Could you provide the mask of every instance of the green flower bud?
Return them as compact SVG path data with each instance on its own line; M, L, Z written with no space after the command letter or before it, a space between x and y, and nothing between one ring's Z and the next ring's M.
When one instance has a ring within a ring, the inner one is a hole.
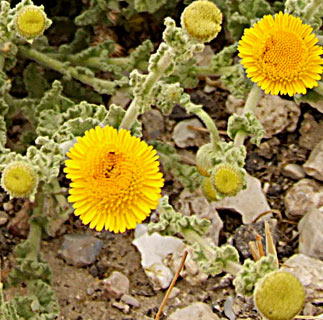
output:
M210 178L206 177L204 177L202 184L202 191L204 195L207 199L207 200L211 202L212 201L216 201L220 199L217 196L216 190L213 187L211 183Z
M233 196L237 194L243 187L245 183L244 172L242 169L227 163L222 163L216 166L215 166L211 174L210 178L212 185L216 191L225 196Z
M32 166L28 162L22 161L15 161L6 166L2 174L1 183L2 188L9 194L11 198L22 198L29 197L32 201L36 192L38 182L38 178L36 172Z
M200 42L208 42L214 39L221 30L222 14L218 8L213 2L200 0L192 3L186 7L181 16L181 24L183 29L187 32L189 36L196 40Z
M196 155L196 167L200 174L206 177L210 177L210 170L213 168L212 157L214 153L213 147L211 143L208 143L199 148L199 149Z
M256 307L263 317L270 320L289 320L299 313L303 307L305 296L305 292L303 287L299 280L293 275L287 272L280 271L276 271L270 273L257 282L254 294L254 299Z
M32 40L42 35L45 29L50 26L51 22L47 17L44 11L42 6L29 5L24 7L17 12L15 18L15 26L16 30L19 35L27 40Z

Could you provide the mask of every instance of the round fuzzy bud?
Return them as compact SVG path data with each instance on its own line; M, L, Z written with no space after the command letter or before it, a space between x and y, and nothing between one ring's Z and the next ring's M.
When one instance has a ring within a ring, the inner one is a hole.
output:
M192 3L186 7L181 16L181 24L183 28L188 34L192 38L200 42L208 42L214 39L221 30L222 14L218 8L213 2L200 0Z
M214 167L211 174L210 178L212 185L216 191L220 193L225 196L233 196L237 194L243 187L245 182L243 171L239 168L227 163L222 163Z
M301 310L304 304L305 296L304 288L298 279L293 275L287 272L280 271L276 271L270 273L256 283L256 286L254 294L254 299L257 310L263 315L263 317L269 320L289 320L294 318Z
M15 25L17 33L22 37L28 40L33 39L42 35L44 31L47 26L47 22L46 15L44 11L41 7L31 5L21 8L17 13L15 17Z
M37 175L33 167L29 163L22 161L15 161L6 166L2 173L1 184L2 188L13 198L20 198L31 197L36 191L38 180Z
M217 198L217 194L216 191L213 187L211 183L210 178L206 177L204 177L202 184L202 191L205 197L206 197L208 201L215 201L220 200Z
M200 174L206 177L210 177L210 172L209 172L212 168L213 167L212 160L212 156L214 153L213 147L211 143L208 143L199 148L199 149L196 155L196 167Z

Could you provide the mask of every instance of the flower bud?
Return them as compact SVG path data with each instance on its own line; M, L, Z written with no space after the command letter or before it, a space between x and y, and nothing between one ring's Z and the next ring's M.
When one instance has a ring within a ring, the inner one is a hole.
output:
M203 178L202 187L202 191L204 195L207 199L207 200L211 202L211 201L215 201L220 200L217 198L217 194L216 191L213 187L211 183L210 178L206 177Z
M41 5L39 8L38 6L30 5L22 8L16 13L15 20L15 27L18 34L19 35L27 40L31 40L38 37L42 35L45 29L50 26L50 21L47 17Z
M9 194L11 198L23 198L28 197L32 199L36 191L37 186L38 182L38 178L36 173L33 167L28 162L22 161L14 161L5 167L4 171L2 172L1 185L4 190Z
M212 157L214 153L213 147L211 143L208 143L199 148L199 149L196 155L196 167L200 174L206 177L210 177L210 173L209 171L213 168Z
M200 0L192 3L186 7L181 16L181 23L182 27L188 34L192 38L200 42L208 42L214 39L221 30L222 14L218 8L213 2Z
M254 299L257 310L261 313L263 317L269 320L289 320L294 318L301 310L304 304L305 296L304 288L298 279L293 275L287 272L281 271L276 271L268 274L257 282L254 294Z
M245 184L244 171L236 166L226 163L222 163L214 167L211 174L210 179L212 185L217 192L225 196L233 196L237 194L241 190Z

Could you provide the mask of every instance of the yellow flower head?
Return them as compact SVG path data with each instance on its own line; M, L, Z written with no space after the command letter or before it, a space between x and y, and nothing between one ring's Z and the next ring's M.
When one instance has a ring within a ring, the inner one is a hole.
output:
M38 182L38 178L36 173L33 167L28 163L24 161L15 161L6 166L2 174L1 185L6 192L13 198L21 198L30 197L32 201Z
M112 127L108 126L102 128L99 126L86 132L84 136L80 138L67 154L70 159L66 160L64 171L71 180L69 201L74 203L75 215L79 216L84 224L90 223L90 228L94 228L98 231L105 229L116 233L135 228L137 224L143 221L158 204L163 184L162 174L159 170L158 156L153 148L138 138L131 136L129 131L122 129L118 131Z
M214 39L218 34L221 30L222 17L222 13L214 3L210 1L195 1L186 7L182 14L181 19L181 25L192 38L200 42L208 42Z
M302 310L305 299L305 292L303 287L299 280L295 276L290 273L282 271L275 271L268 274L257 282L254 294L254 299L257 310L261 313L264 318L271 320L291 320Z
M317 81L321 79L320 75L323 71L323 59L319 56L323 54L323 48L315 44L319 41L313 32L312 34L313 29L308 25L302 23L301 19L285 13L280 12L274 16L266 15L252 27L246 30L238 45L239 55L242 59L241 63L246 68L247 76L254 82L264 90L266 94L270 93L274 95L283 94L287 94L291 96L297 93L306 94L306 89L317 86Z
M42 35L46 27L46 15L42 7L31 5L23 8L17 12L15 20L16 29L19 35L27 39L32 39L38 37Z
M243 187L245 183L244 176L240 168L238 168L230 164L222 163L216 166L215 166L212 172L210 179L212 185L217 192L225 196L233 196L237 194Z
M207 199L207 200L211 202L211 201L215 201L219 200L218 195L216 191L213 187L211 181L209 177L205 177L203 178L202 187L202 191L204 195Z

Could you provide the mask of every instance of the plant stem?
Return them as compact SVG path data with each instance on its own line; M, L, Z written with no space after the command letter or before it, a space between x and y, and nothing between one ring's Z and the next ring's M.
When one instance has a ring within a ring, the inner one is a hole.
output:
M313 89L315 92L323 96L323 83L319 81L318 84L318 86Z
M196 111L193 111L194 114L198 116L209 130L210 135L210 139L214 149L216 149L217 146L219 141L220 141L220 136L218 132L217 128L213 120L209 115L207 112L206 112L201 108Z
M322 4L321 0L312 0L305 8L304 20L308 20L314 15L315 11L317 11L320 5L322 5Z
M244 115L248 112L255 112L255 110L261 97L262 93L262 92L259 87L255 84L254 85L250 92L249 93L243 112ZM244 131L239 131L236 135L234 141L234 145L238 147L242 146L243 145L246 134Z
M99 93L112 94L114 93L116 89L113 81L104 80L96 78L92 76L80 73L76 68L69 66L65 63L64 63L34 49L28 48L24 46L19 46L19 54L24 58L31 59L46 67L50 68L65 75L70 76L82 82L95 88Z
M155 84L161 77L165 71L169 66L171 62L170 58L171 54L171 49L167 49L164 53L162 57L161 57L153 71L150 71L145 80L144 85L144 90L142 94L144 97L149 96ZM128 130L130 130L138 116L140 111L138 103L139 98L135 96L126 112L126 113L119 127Z
M37 194L35 203L36 207L34 207L32 214L30 218L30 227L28 236L28 240L31 245L32 249L26 257L27 259L31 259L35 261L37 261L39 251L42 232L42 228L41 227L36 220L38 216L39 217L42 216L43 212L44 202L44 196L42 192L42 188L39 186L38 192Z
M0 71L2 71L4 66L5 59L3 55L0 53Z
M30 228L28 236L28 240L31 245L32 249L27 256L26 259L31 259L35 261L37 261L38 253L39 253L41 237L42 233L41 227L37 222L31 221L30 224Z

